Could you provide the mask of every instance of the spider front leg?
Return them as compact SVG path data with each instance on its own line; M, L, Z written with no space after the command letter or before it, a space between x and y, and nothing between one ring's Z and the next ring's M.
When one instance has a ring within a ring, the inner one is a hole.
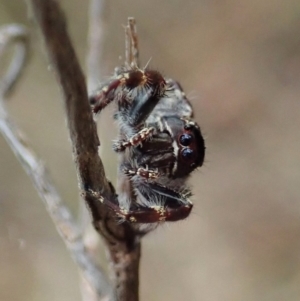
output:
M140 112L143 111L142 115L144 114L149 115L157 103L159 97L164 94L166 87L166 82L159 72L151 70L142 70L138 68L125 71L111 78L101 89L90 96L90 102L93 107L94 113L97 113L106 107L111 101L118 101L120 107L131 106L131 110L135 110L135 106ZM143 103L141 108L136 102L132 107L131 102L135 102L136 97ZM130 112L130 116L136 113L134 112ZM155 100L152 104L150 100ZM146 99L142 98L146 95ZM142 117L142 119L146 119L146 117Z
M120 140L114 143L113 146L113 150L117 152L121 152L125 150L128 147L141 145L142 143L143 142L149 139L153 134L155 130L153 127L148 127L150 128L144 128L136 134L132 136L127 140Z

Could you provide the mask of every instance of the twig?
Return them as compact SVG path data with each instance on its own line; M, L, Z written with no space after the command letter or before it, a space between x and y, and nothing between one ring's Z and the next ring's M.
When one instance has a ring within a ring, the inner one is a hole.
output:
M99 143L87 95L87 91L84 78L67 32L64 17L57 2L53 0L31 0L35 17L41 29L49 56L55 73L62 88L70 137L72 142L74 159L76 165L80 188L84 198L92 214L94 226L105 239L110 255L116 297L118 301L138 301L138 287L139 281L138 276L140 252L140 242L133 229L127 223L118 224L114 215L109 209L90 193L88 193L89 189L100 193L103 197L115 201L115 195L106 179L102 163L98 153Z
M0 92L2 97L6 97L9 92L11 91L23 68L25 62L27 52L28 38L28 31L24 26L16 24L9 24L11 25L0 26L0 56L5 52L6 48L11 45L15 47L14 58L11 62L7 71L2 78L0 84Z
M19 77L26 58L26 43L27 39L26 30L21 26L13 24L2 28L0 32L0 57L8 46L16 40L18 43L18 51L16 51L9 69L8 74L4 75L0 82L0 130L23 167L33 182L51 217L57 229L64 241L74 260L81 270L86 280L93 289L97 292L99 299L108 300L108 296L110 292L110 288L102 270L96 264L86 251L79 228L78 228L74 219L67 208L63 203L50 178L43 163L38 158L25 139L21 132L9 117L4 102L4 97Z
M132 59L131 64L132 62L135 66L139 66L139 58L138 43L137 30L136 26L136 22L134 18L133 17L129 17L128 19L128 23L129 31L131 39L131 47Z
M136 24L136 23L135 19L133 17L129 17L127 25L125 27L125 64L129 67L138 67L139 65L139 61L138 40Z

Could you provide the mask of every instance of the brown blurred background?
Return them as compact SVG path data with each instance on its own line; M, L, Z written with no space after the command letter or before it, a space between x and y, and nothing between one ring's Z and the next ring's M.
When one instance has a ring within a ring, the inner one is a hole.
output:
M207 152L206 165L192 176L194 211L187 221L164 225L144 239L141 269L141 300L264 301L300 301L300 134L300 0L233 0L223 1L193 0L151 1L107 1L105 11L106 33L103 60L103 74L110 75L124 53L124 37L122 27L128 16L134 16L138 23L141 57L144 64L152 57L151 66L180 81L195 107L196 117L206 136ZM4 140L0 136L0 301L75 301L80 300L77 270L29 180ZM9 110L19 125L24 130L38 153L47 164L57 186L63 197L75 214L78 206L77 185L65 123L59 89L49 68L45 53L33 24L27 20L28 11L23 1L0 0L0 25L12 22L21 22L32 28L31 58L21 80L9 101ZM82 64L85 65L87 30L87 0L63 0L62 4L68 17L70 31ZM100 122L104 129L101 135L108 176L115 178L114 156L110 151L110 141L116 137L111 132L111 114L109 110Z

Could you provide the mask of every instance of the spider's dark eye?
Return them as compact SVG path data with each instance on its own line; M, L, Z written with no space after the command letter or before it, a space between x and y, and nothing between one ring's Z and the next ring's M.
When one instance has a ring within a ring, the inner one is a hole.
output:
M186 134L186 133L182 135L181 135L179 139L180 144L184 146L189 146L191 144L192 140L192 136L190 134Z
M188 160L186 161L190 161L194 159L194 155L195 155L193 150L189 148L186 148L182 150L181 154L183 159Z

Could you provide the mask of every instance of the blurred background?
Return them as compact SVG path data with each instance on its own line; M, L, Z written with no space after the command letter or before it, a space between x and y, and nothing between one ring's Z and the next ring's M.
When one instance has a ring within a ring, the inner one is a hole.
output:
M123 1L107 1L104 14L105 36L102 73L109 77L115 67L123 63L124 45L123 27L129 15L137 19L142 64L152 58L150 66L179 81L192 101L196 117L206 137L207 153L205 165L192 176L194 210L186 221L163 225L144 239L141 267L141 300L262 301L300 300L300 134L300 2L296 0L226 0L198 0L149 1L127 0ZM77 270L30 181L4 140L0 136L0 301L55 301L80 300ZM0 15L1 25L12 22L20 22L32 29L30 58L23 76L9 100L9 110L13 118L24 131L39 155L46 163L61 194L76 215L78 207L78 191L59 88L56 83L34 24L28 20L28 11L24 1L0 0ZM88 17L87 0L62 0L62 4L67 15L70 32L83 68L85 63ZM115 155L110 151L111 141L116 136L109 130L112 126L111 111L107 110L99 122L103 129L100 134L107 173L112 180L115 176ZM102 253L102 263L106 262Z

